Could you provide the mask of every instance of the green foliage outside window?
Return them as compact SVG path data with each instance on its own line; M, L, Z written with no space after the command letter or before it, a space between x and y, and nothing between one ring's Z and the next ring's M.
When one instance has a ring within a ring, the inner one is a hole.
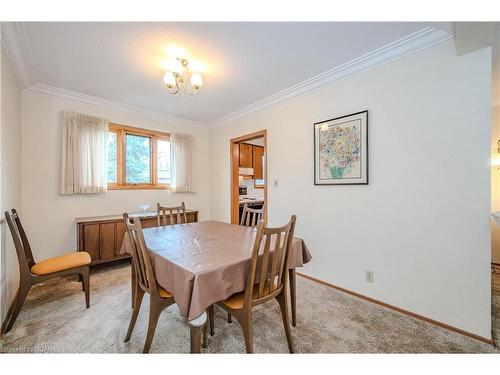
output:
M151 141L149 137L140 136L131 134L126 134L126 182L134 184L151 183L150 170L150 153Z

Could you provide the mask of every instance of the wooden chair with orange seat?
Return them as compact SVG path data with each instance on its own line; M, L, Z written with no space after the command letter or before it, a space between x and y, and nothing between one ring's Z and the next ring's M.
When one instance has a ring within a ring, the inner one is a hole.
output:
M240 225L248 227L256 227L260 221L260 220L264 220L265 204L259 209L255 209L249 208L247 204L245 204L242 211ZM227 321L232 324L232 319L230 314L228 313L227 317ZM213 335L213 329L211 329L211 335Z
M258 225L249 270L247 276L245 291L233 295L217 304L237 320L243 329L247 353L253 353L252 314L253 307L274 299L278 301L281 311L290 354L294 352L288 316L287 295L288 282L287 273L287 262L295 228L296 216L292 215L290 222L284 226L275 228L265 227L262 219ZM270 250L274 237L274 249ZM211 321L214 318L210 316Z
M89 308L90 304L89 265L91 262L91 256L86 252L76 252L44 260L39 262L35 262L28 239L22 225L18 214L15 209L12 209L12 214L5 210L5 216L13 239L17 254L20 272L20 282L18 290L14 299L11 304L2 328L2 333L9 332L18 316L27 295L32 286L52 278L76 274L80 275L83 289L85 293L86 307Z
M160 314L165 309L175 303L174 295L163 288L157 283L156 278L144 237L140 220L137 216L131 221L127 213L123 213L123 218L126 230L129 237L132 259L133 271L135 275L133 282L132 297L134 300L132 313L127 333L124 342L128 342L134 329L141 306L144 294L148 293L150 297L150 304L148 329L145 344L144 342L143 353L149 353ZM203 328L203 347L207 346L207 325L205 324ZM191 352L199 352L199 348L191 347ZM191 340L192 346L194 340ZM195 346L199 343L194 343Z

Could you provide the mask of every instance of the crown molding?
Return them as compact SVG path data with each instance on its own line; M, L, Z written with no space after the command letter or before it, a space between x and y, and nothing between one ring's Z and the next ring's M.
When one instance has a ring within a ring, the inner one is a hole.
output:
M35 84L24 90L24 91L38 93L71 100L83 103L109 108L114 110L148 118L152 120L164 123L170 123L195 127L200 128L207 129L207 125L202 123L174 116L159 112L153 111L140 107L125 104L97 97L92 96L69 90L63 89L48 85L42 84Z
M51 86L39 83L36 74L25 28L23 22L4 22L2 25L1 42L13 67L14 73L21 87L28 91L74 100L80 102L104 107L149 118L156 121L174 123L201 128L213 128L224 124L271 106L365 72L379 66L432 46L443 41L451 39L453 35L443 30L432 27L427 27L348 62L293 86L219 118L206 124L142 108Z
M2 44L10 61L16 78L22 88L27 88L38 82L30 49L24 24L20 22L4 22L2 25L2 36L1 38Z
M218 127L229 122L270 106L278 104L287 100L293 98L365 72L384 64L390 62L452 38L454 37L446 31L432 27L427 27L393 42L330 70L320 74L300 83L240 109L213 121L208 124L210 128Z
M60 88L39 83L33 61L31 52L29 46L29 40L23 22L2 22L1 42L11 63L16 79L24 91L39 93L72 100L79 102L108 108L123 112L145 117L155 121L172 123L206 129L208 126L202 123L154 111L139 107L129 105Z

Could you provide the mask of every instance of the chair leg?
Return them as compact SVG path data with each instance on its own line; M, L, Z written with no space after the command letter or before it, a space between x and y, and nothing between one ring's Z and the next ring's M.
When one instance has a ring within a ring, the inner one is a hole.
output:
M230 313L228 313L227 316L227 321L228 323L232 323L232 318Z
M152 298L150 298L150 306L149 317L148 330L146 339L143 350L143 353L149 353L159 317L163 309L162 308L160 303Z
M128 342L130 339L132 333L135 326L136 322L141 306L144 294L143 290L139 288L136 292L135 296L134 297L134 302L133 304L134 306L131 318L126 336L124 342Z
M249 354L253 353L253 342L252 321L252 316L251 311L248 315L244 316L242 320L241 319L240 324L243 330L245 340L246 350Z
M290 271L289 269L290 292L291 301L292 321L292 326L296 327L296 273L295 269L291 269Z
M280 306L280 311L281 309L283 323L288 344L290 353L294 353L294 349L291 334L289 321L288 314L287 298L286 289L281 293L276 298Z
M10 314L7 315L7 323L2 333L6 333L9 332L18 316L21 309L24 303L26 297L30 289L31 286L21 285L20 286L9 310Z
M131 261L131 304L133 309L134 307L135 295L138 288L137 289L137 284L135 268L132 258Z
M210 305L208 309L208 314L210 326L210 335L213 336L214 334L214 306L212 305Z
M252 318L252 312L251 310L247 312L245 311L241 314L234 315L234 316L240 325L243 331L247 353L253 353L253 341Z
M16 292L16 293L12 299L11 303L7 312L4 320L1 327L1 330L0 330L2 334L7 333L6 328L10 320L10 318L11 316L17 301L19 293L19 287L18 289Z
M90 306L90 284L89 267L87 267L81 274L83 280L82 281L82 287L85 293L86 307L87 308L91 307Z

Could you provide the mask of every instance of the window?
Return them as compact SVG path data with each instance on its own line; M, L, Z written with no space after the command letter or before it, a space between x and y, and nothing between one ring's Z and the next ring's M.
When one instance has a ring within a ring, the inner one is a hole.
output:
M171 183L170 164L170 139L169 134L124 126L115 124L110 124L109 128L108 145L108 189L167 189Z

